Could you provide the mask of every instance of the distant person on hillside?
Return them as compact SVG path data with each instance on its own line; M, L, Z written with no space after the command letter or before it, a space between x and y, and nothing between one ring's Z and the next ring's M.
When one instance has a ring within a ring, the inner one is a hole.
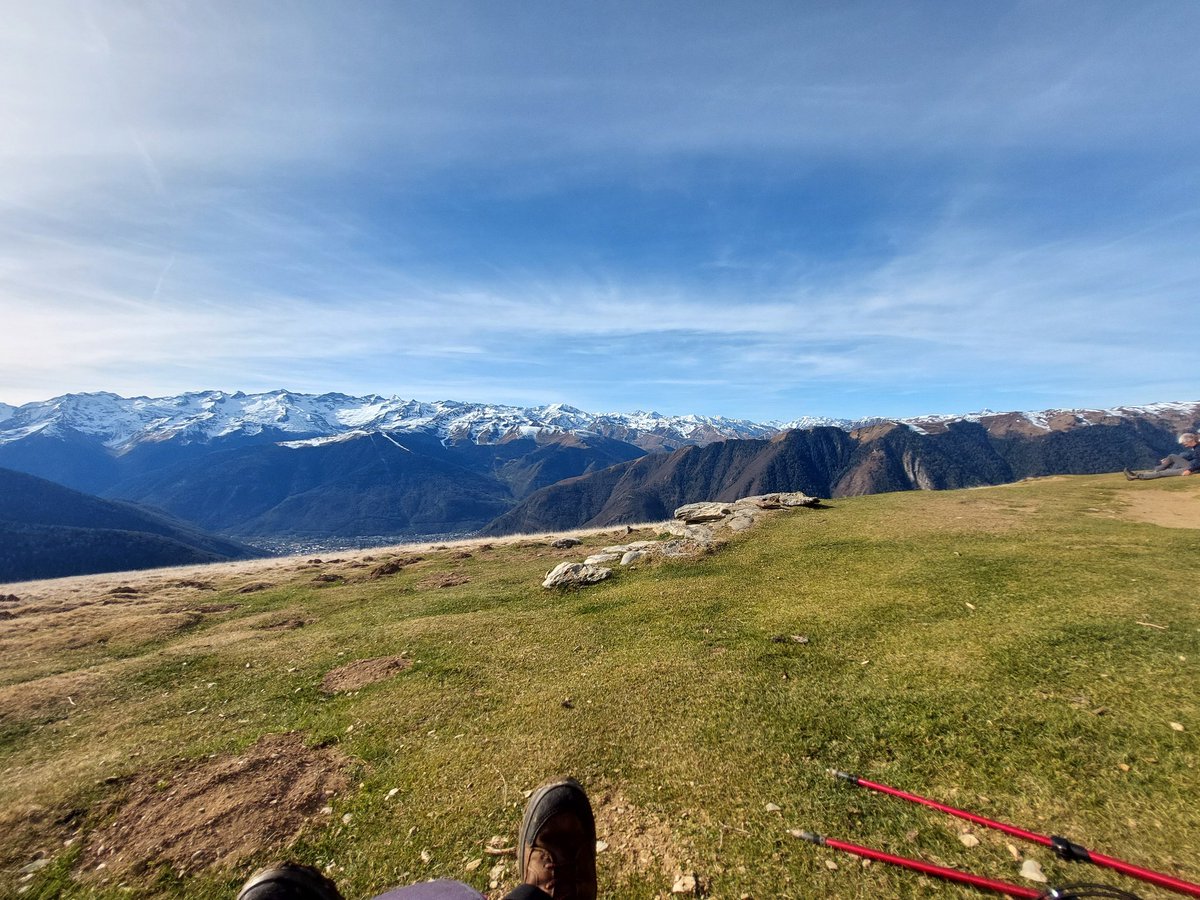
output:
M584 789L573 779L568 778L545 783L531 796L526 806L516 846L519 875L523 883L504 896L504 900L596 900L596 833L593 813ZM236 900L344 900L335 884L314 867L286 862L258 871L242 888ZM373 900L483 900L483 894L462 882L444 879L393 888Z
M1200 470L1200 438L1197 434L1188 432L1180 435L1177 441L1184 449L1178 453L1169 455L1161 460L1159 465L1150 471L1134 472L1127 468L1123 471L1128 480L1143 480L1192 474Z

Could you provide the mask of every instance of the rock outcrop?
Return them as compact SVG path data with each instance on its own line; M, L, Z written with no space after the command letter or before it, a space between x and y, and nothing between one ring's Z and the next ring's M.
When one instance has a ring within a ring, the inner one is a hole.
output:
M663 530L674 537L670 540L644 540L604 547L580 563L563 562L546 575L543 588L573 587L597 582L611 577L612 571L601 564L619 561L620 566L627 567L657 556L669 558L696 556L711 550L718 539L718 531L723 528L736 534L754 526L764 513L781 509L818 506L821 500L799 492L779 492L742 498L731 503L705 502L687 504L676 509L673 520L664 524ZM560 546L557 540L552 546Z

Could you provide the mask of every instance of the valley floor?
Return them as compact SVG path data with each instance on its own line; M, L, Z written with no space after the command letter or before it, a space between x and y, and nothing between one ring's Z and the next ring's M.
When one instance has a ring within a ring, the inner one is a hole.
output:
M1149 897L1166 896L986 831L942 816L832 782L824 770L837 767L1200 882L1200 853L1200 609L1196 601L1200 478L1130 484L1115 476L1058 477L960 492L887 494L834 501L825 509L786 511L702 559L655 561L573 594L542 590L546 570L614 541L614 530L583 534L584 548L554 550L550 536L528 536L3 585L0 611L0 896L229 898L254 866L286 854L329 870L352 898L404 881L453 876L497 896L516 879L511 848L526 793L547 777L571 772L589 788L598 809L602 897L666 897L678 874L694 873L711 897L906 897L975 895L802 842L792 832L807 829L1016 882L1024 859L1036 858L1053 883L1105 879ZM655 536L647 527L619 541Z

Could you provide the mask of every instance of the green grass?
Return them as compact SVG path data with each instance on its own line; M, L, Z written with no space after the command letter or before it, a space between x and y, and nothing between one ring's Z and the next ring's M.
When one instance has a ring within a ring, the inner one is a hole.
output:
M38 689L32 678L86 664L108 673L94 700L64 714L0 721L0 771L8 801L0 829L1 878L31 897L127 897L123 887L76 880L75 854L121 793L104 778L171 769L186 760L242 750L266 732L301 730L310 744L334 743L352 760L350 788L333 799L334 812L309 826L289 855L334 870L347 897L366 897L399 881L455 876L485 889L491 859L468 873L488 837L515 834L525 791L556 773L574 773L596 796L617 795L643 820L666 824L674 861L705 879L714 898L973 896L969 892L814 847L787 834L798 827L1019 882L1004 841L977 831L983 845L969 850L956 839L963 823L835 782L824 770L843 769L1200 881L1200 678L1200 611L1196 599L1198 531L1139 523L1110 514L1137 492L1198 495L1183 479L1131 487L1108 476L1050 480L972 491L883 495L834 501L829 509L783 513L711 556L631 571L573 594L543 591L540 578L563 553L503 545L461 561L432 553L423 564L379 581L316 586L308 573L260 594L206 598L240 605L185 631L96 653L68 649L4 671L4 680ZM229 898L252 867L280 856L276 847L236 868L179 876L154 866L124 881L139 896ZM350 695L324 696L317 687L325 671L353 659L402 653L415 660L411 670ZM611 852L600 856L602 895L645 898L670 889L671 872L619 869ZM1015 842L1040 861L1053 882L1120 879ZM289 614L314 620L293 632L252 630L246 624ZM37 848L54 851L54 863L23 883L15 874ZM81 810L80 840L63 849L55 816ZM419 586L431 572L452 570L470 575L470 583L441 590ZM809 644L771 641L771 637L806 634Z

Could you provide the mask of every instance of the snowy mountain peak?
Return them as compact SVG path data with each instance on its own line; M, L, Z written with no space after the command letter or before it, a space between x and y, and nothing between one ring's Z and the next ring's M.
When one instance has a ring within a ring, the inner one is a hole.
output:
M256 394L203 391L162 398L124 398L109 392L70 394L17 407L0 403L0 445L35 435L66 437L72 434L89 436L119 455L147 442L205 443L234 436L270 440L287 447L309 446L381 433L393 440L401 433L429 433L446 444L493 444L519 438L548 439L561 434L596 435L631 443L645 450L669 450L737 438L769 438L785 430L822 427L855 428L892 421L921 432L943 431L955 422L980 422L992 433L1018 432L1034 434L1109 422L1134 416L1157 418L1173 428L1191 428L1200 414L1200 404L1193 402L1155 403L1144 406L1101 409L1056 409L1031 412L998 412L988 409L966 414L920 416L904 419L803 417L786 422L762 422L698 415L669 416L653 411L593 414L563 403L528 408L447 400L432 402L375 395L354 397L339 393L302 394L282 389Z
M123 453L143 443L169 441L204 443L233 436L273 438L283 446L311 446L313 442L353 438L372 433L418 432L434 434L445 443L493 444L516 437L535 438L557 434L597 434L639 444L646 449L661 449L739 437L760 437L775 433L775 428L737 420L710 417L608 414L600 417L563 403L527 408L447 400L432 402L377 396L353 397L335 392L310 396L281 389L257 394L204 391L159 398L123 398L111 393L72 394L18 407L0 406L0 445L40 433L65 435L72 432L97 438L113 452Z

